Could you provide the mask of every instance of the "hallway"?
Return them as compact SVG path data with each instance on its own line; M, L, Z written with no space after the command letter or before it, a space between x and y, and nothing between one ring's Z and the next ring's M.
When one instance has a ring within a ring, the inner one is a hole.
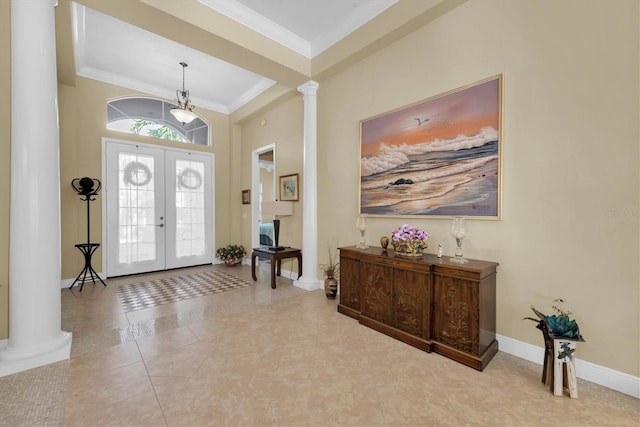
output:
M540 382L541 366L500 352L482 373L438 355L425 353L372 330L336 312L337 301L327 300L322 291L309 292L293 287L290 278L278 277L277 289L270 289L268 265L262 265L257 283L251 280L250 267L205 266L148 275L109 279L108 286L86 284L82 293L62 289L62 330L73 332L72 359L0 379L0 426L31 425L91 426L96 425L174 426L225 425L248 426L276 425L299 426L386 426L471 425L520 426L561 424L565 426L637 425L640 415L640 400L579 380L579 398L555 397ZM124 310L117 291L121 285L218 269L249 282L249 286L128 312Z

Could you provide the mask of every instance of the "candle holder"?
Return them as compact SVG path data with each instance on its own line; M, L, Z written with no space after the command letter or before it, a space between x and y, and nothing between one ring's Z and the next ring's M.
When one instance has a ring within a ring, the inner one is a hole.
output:
M450 258L450 262L458 264L465 264L469 261L467 259L463 258L462 243L465 236L467 232L466 227L466 223L465 218L460 216L453 218L450 230L451 235L455 238L456 244L455 257Z
M365 235L366 225L367 219L366 221L366 216L362 215L360 215L357 220L356 222L356 226L360 231L360 235L361 235L359 244L356 247L360 249L367 249L368 247L365 242Z

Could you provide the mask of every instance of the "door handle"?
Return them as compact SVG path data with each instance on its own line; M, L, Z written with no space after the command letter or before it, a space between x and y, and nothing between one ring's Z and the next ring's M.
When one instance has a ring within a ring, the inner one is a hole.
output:
M157 226L162 228L163 226L164 228L164 224L158 224Z

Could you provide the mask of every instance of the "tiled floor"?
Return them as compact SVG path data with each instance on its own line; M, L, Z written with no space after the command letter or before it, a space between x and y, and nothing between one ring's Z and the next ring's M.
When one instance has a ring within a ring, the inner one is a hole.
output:
M579 380L579 398L555 397L540 382L541 367L500 352L482 373L435 354L427 354L372 330L336 312L336 300L327 300L322 291L307 292L294 287L288 278L278 278L277 289L270 289L268 270L260 270L258 282L252 282L249 267L208 266L187 270L196 272L220 269L246 280L251 286L130 312L124 310L116 292L119 285L175 275L185 275L185 270L152 275L108 280L108 287L87 285L82 292L63 290L63 329L73 332L72 360L0 379L0 425L52 425L85 426L99 425L198 426L202 425L235 426L429 426L433 425L526 426L576 426L593 425L638 426L640 419L640 400ZM17 380L34 385L33 375L50 378L59 385L56 392L64 411L55 412L55 395L42 417L36 417L36 405L30 400L18 415L19 404L4 404L6 393L21 393Z

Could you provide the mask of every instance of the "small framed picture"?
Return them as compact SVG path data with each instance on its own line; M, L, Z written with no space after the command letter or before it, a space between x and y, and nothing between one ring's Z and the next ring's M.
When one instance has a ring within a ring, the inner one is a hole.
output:
M247 190L242 190L242 204L251 204L250 191L249 189Z
M299 201L299 195L298 174L279 176L280 200L283 201Z

